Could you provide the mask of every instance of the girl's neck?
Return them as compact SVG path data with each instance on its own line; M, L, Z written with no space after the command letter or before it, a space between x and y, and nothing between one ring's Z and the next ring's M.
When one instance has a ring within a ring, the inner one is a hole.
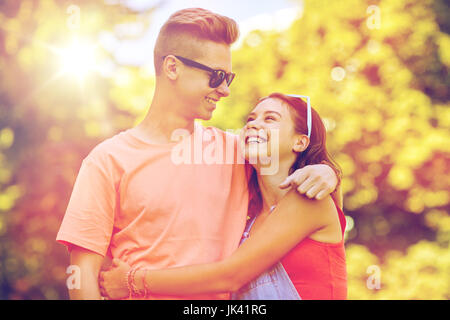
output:
M289 170L292 165L292 161L284 161L284 162L280 160L279 169L277 173L272 175L262 175L260 168L256 167L258 183L262 198L262 212L269 212L271 207L277 204L284 196L290 189L282 189L278 186L287 178L289 174Z

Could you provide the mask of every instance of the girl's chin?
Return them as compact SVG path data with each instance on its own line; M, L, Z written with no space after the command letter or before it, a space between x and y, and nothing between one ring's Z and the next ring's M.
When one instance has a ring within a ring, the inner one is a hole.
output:
M246 144L244 150L246 159L247 157L251 158L250 157L256 158L254 157L265 158L269 156L270 156L270 150L268 150L267 145L258 145L256 144L250 145Z
M266 154L260 153L246 153L245 155L245 159L247 162L255 167L265 166L269 166L271 163L271 157Z

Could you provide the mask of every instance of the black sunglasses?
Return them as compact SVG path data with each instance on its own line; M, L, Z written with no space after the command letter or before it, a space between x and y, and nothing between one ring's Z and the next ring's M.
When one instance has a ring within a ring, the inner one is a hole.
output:
M174 56L178 59L183 63L188 66L200 69L211 73L209 84L210 88L217 88L223 83L224 79L229 87L235 77L235 73L228 73L221 69L213 69L209 67L195 61L179 56ZM164 59L168 56L164 56L163 59Z

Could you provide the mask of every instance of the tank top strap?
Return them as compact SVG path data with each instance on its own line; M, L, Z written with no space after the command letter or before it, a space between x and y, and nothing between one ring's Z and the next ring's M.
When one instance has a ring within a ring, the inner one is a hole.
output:
M244 231L242 236L242 240L240 241L243 241L249 237L249 233L256 219L256 216L255 216L248 220Z
M257 216L253 216L249 221L248 220L243 234L243 238L248 238L249 234L250 231L255 221ZM270 214L276 207L276 205L273 205L270 209Z
M346 220L345 215L341 208L338 205L333 197L331 197L335 205L336 209L337 210L340 223L341 226L342 236L344 236L346 227Z
M251 229L253 225L256 220L256 216L255 216L252 218L251 219L247 225L246 232L249 232Z

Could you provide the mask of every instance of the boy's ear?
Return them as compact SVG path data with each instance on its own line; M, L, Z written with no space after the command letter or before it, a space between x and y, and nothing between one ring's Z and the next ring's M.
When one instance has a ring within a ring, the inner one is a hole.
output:
M167 77L171 80L175 80L178 78L179 74L179 69L177 61L174 56L169 55L164 59L163 64L163 70Z
M295 152L302 152L306 150L309 145L310 141L307 135L300 135L296 137L295 140L292 150Z

